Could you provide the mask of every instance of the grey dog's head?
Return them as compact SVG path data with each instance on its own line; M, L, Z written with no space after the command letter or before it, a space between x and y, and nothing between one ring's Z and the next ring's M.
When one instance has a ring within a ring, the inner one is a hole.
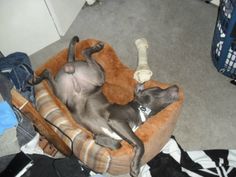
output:
M178 95L179 90L178 86L174 85L164 89L163 89L159 87L155 87L137 91L136 94L135 99L139 104L152 110L152 115L149 116L151 116L160 111L175 101L178 100L179 96Z

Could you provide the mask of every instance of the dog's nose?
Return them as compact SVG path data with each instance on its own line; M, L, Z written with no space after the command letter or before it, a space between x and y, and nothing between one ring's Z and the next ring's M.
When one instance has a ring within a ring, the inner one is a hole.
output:
M178 92L179 91L179 87L176 85L172 85L174 86L169 87L170 90L174 92Z
M176 85L174 85L170 87L169 86L168 90L170 97L174 99L174 100L178 99L178 97L179 87Z

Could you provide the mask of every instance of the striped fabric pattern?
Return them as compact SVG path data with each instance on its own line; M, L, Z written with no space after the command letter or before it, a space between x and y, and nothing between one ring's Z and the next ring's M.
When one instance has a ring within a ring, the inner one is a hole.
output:
M51 94L51 90L50 90L46 81L44 81L36 86L35 85L36 101L36 107L41 115L55 126L51 126L54 130L73 151L74 155L83 163L91 169L97 172L103 173L106 172L109 168L111 160L111 157L108 149L102 147L96 144L90 135L85 131L79 127L69 119L65 112L61 109L57 101L55 101L55 96ZM59 131L60 129L64 134Z

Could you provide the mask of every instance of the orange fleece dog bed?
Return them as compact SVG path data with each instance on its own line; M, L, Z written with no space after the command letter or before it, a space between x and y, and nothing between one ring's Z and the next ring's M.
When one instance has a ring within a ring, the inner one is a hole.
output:
M52 127L68 146L72 148L75 155L83 163L96 172L102 173L107 172L113 175L117 175L129 173L130 169L130 165L133 155L133 148L126 142L122 140L122 147L116 150L112 150L95 144L92 133L87 130L77 123L72 117L70 113L65 106L55 96L52 92L47 82L44 81L35 87L36 93L36 106L40 114L46 119L50 121L62 130L65 134L69 136L73 143L64 135L54 127ZM104 49L93 55L97 62L104 68L105 74L105 83L103 87L103 92L111 103L125 104L134 99L134 90L137 83L133 78L134 71L122 64L113 49L109 44L105 43ZM179 100L173 103L157 114L149 119L137 129L136 134L144 143L145 152L141 162L143 165L157 155L169 139L175 127L183 101L183 92L180 88L179 96ZM49 68L53 75L67 62L67 49L64 49L36 70L36 74L41 73L45 68ZM81 54L82 50L97 43L99 41L92 39L87 39L76 44L76 58L83 59ZM156 86L163 88L170 86L170 85L151 80L145 83L145 88Z

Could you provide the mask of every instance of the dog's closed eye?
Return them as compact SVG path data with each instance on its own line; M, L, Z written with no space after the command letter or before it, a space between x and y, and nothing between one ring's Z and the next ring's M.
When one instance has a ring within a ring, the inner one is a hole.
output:
M138 98L140 99L138 99L141 105L142 104L144 106L150 102L152 98L151 97L150 95L145 95L140 97Z

